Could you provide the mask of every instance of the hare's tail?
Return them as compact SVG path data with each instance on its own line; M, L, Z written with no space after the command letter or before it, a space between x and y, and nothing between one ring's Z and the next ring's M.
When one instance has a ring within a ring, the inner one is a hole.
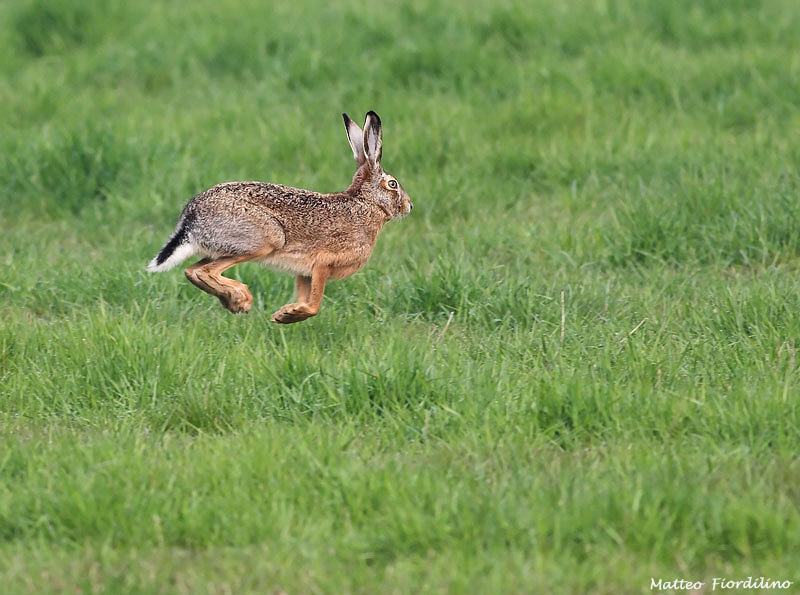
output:
M197 252L196 248L191 241L184 221L181 221L166 243L156 256L150 262L147 266L148 272L159 272L168 270L176 266Z

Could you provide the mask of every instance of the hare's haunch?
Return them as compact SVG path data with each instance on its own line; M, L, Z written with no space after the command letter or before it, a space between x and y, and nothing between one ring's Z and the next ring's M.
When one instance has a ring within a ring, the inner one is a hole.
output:
M271 317L274 323L296 323L318 313L327 280L345 278L362 268L370 256L380 230L387 221L408 214L413 207L409 197L398 181L381 168L382 142L381 120L374 111L367 112L363 131L347 114L343 114L348 139L358 166L349 187L343 192L328 194L263 182L232 182L217 185L191 199L183 209L175 230L159 253L148 265L148 271L163 271L173 268L191 256L201 256L200 260L185 270L186 277L197 287L219 299L223 306L232 312L248 312L252 306L253 299L246 285L222 276L226 269L245 261L254 261L296 275L297 302L282 307Z

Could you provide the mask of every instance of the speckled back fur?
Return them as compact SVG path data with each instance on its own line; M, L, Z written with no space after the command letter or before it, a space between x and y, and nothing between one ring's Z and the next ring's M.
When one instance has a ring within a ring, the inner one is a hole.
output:
M374 244L380 229L387 220L386 212L366 198L345 193L325 194L265 182L232 182L218 185L196 196L188 203L183 212L187 233L202 251L212 255L230 254L235 255L256 252L268 241L276 250L282 249L288 252L332 252Z

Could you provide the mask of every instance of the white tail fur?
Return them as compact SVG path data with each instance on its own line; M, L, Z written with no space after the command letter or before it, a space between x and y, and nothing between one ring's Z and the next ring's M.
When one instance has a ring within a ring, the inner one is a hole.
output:
M162 272L173 268L196 253L195 247L189 243L178 245L159 265L158 260L161 253L153 259L147 266L147 271L152 272Z

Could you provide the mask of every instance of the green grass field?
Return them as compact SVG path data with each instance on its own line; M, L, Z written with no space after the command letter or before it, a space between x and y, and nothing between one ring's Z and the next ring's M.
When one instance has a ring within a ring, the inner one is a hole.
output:
M310 0L269 5L251 0L164 2L16 0L0 4L0 546L0 583L8 593L646 593L653 579L705 581L763 576L800 583L800 136L800 4L794 0L606 0L371 3ZM365 270L328 286L320 315L296 326L273 326L268 316L291 299L294 279L247 263L229 273L250 286L256 301L252 313L234 317L184 279L180 269L152 276L143 269L166 240L186 199L220 181L256 179L326 191L345 189L355 168L339 114L345 110L361 121L370 108L384 119L384 165L406 187L416 206L410 217L387 225Z

